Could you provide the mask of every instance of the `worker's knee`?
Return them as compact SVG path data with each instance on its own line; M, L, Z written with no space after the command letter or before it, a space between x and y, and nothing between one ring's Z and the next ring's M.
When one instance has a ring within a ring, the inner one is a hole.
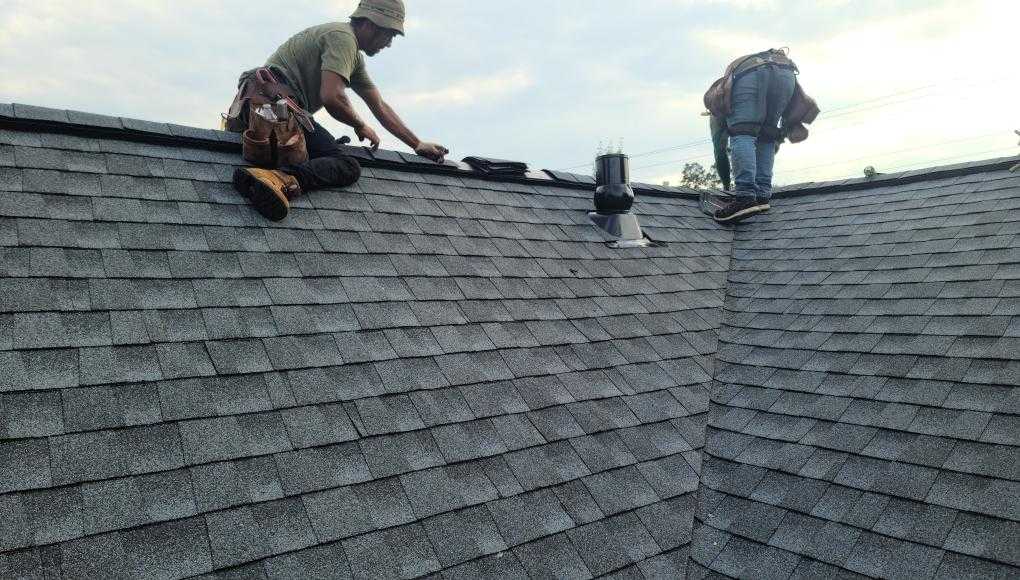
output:
M294 168L294 172L298 174L302 187L306 191L310 191L325 187L345 187L357 182L361 174L361 167L356 159L342 154L338 154L334 156L313 158L300 166Z
M327 174L330 185L344 187L357 182L361 174L361 167L359 162L352 157L337 152L334 156L321 158L321 162L323 166L322 173Z
M361 165L355 158L338 153L337 157L338 173L342 182L338 185L345 186L350 185L358 181L361 175Z

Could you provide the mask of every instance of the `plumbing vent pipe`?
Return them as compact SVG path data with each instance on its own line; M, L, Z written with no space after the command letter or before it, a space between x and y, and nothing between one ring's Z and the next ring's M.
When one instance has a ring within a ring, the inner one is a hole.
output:
M600 155L596 160L596 186L594 198L595 211L588 214L593 224L616 239L610 245L617 248L634 247L645 247L653 244L642 232L637 216L631 213L635 195L630 184L629 167L629 158L621 153Z
M621 153L600 155L596 160L596 188L594 200L596 211L601 214L618 214L628 212L632 207L635 195L630 185L629 164L629 158Z

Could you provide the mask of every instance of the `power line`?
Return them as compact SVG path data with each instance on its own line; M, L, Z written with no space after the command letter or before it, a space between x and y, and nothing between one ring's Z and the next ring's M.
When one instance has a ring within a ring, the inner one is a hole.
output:
M996 79L990 79L968 83L964 82L957 83L958 78L940 83L934 83L914 88L897 91L855 103L829 109L819 115L819 119L831 119L849 116L885 107L938 96L934 94L921 95L864 108L857 108L864 105L949 84L965 84L969 86L979 86L992 83L1000 83L1004 81ZM674 146L647 151L629 155L630 158L635 158L704 145L711 143L710 138ZM700 156L695 158L674 161L634 168L634 170L683 162L704 157ZM592 166L592 162L584 163L560 169L564 171ZM832 112L847 111L833 116ZM829 128L837 129L842 127Z
M630 159L657 154L665 152L699 146L711 143L711 138L707 139L703 139L680 145L653 150L632 154L627 154ZM582 168L591 166L593 162L589 162L560 169L562 171L566 171L572 169Z
M959 77L945 81L926 85L892 93L852 104L825 110L820 114L818 118L834 118L857 113L853 111L834 115L830 113L847 109L853 109L863 105L903 95L938 87L950 85L970 87L1004 83L1002 79L967 79ZM864 111L907 102L923 98L938 96L936 93L929 95L924 95L882 104L874 107L868 107L859 111Z
M1001 135L1002 131L961 139L957 139L931 144L878 153L871 155L857 158L841 160L782 172L783 176L801 173L814 169L869 159L879 156L893 155L899 153L936 147L958 143L978 140ZM925 165L975 155L982 155L994 152L1011 151L1012 147L1008 149L998 149L968 154L937 160L927 160L903 166L908 167L912 165ZM695 157L633 168L634 171L670 164L684 163L714 155L713 153ZM886 171L893 171L901 167L894 167Z
M707 139L702 139L679 145L641 152L634 154L629 154L628 157L634 158L652 155L670 151L677 150L699 146L711 143L711 138ZM937 83L925 86L892 93L871 99L832 109L828 112L842 110L855 107L877 101L937 86ZM592 162L587 162L560 169L562 171L566 171L572 169L590 167ZM818 118L833 118L823 113ZM842 116L837 114L835 117Z
M857 161L872 159L878 156L894 155L899 153L924 149L958 143L983 139L995 136L1001 136L1004 132L998 131L993 133L989 133L977 136L951 140L937 143L882 152L856 158L836 161L807 167L803 167L784 171L783 174L795 174L819 168Z
M959 142L998 135L1001 133L998 132L980 136L922 146L908 149L889 152L884 154L892 154L904 151L944 145ZM711 156L707 154L701 156L633 168L634 171L648 168L674 164L685 163L693 160ZM839 161L806 168L800 168L783 173L796 173L816 168L840 164L862 159L866 159L874 157L870 155L862 158ZM934 95L923 95L915 97L864 109L857 111L852 111L845 114L854 114L873 109L932 96ZM830 131L846 128L845 127L824 128L819 131L815 131L813 135L824 134Z
M668 147L650 151L638 153L633 155L628 156L632 158L647 156L665 152L675 150L693 147L711 143L711 138L703 139L685 144L671 147Z
M714 153L699 155L701 156L690 157L680 160L669 161L636 167L632 168L632 171L636 171L665 165L669 165L689 162L698 159L709 157L713 157Z
M823 113L824 114L851 108L870 103L883 100L892 97L915 92L938 86L938 84L931 84L920 87L917 87L901 91L850 104L830 109Z

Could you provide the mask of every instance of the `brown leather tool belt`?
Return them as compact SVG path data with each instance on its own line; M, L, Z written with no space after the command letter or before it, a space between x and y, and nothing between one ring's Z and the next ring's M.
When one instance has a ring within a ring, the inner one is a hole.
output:
M224 116L225 128L230 131L237 132L244 132L248 127L247 113L251 105L257 106L282 100L286 101L288 109L302 127L309 132L314 132L314 126L311 120L311 115L303 109L296 99L296 94L285 82L281 82L274 71L267 66L244 72L239 81L238 91L228 111Z

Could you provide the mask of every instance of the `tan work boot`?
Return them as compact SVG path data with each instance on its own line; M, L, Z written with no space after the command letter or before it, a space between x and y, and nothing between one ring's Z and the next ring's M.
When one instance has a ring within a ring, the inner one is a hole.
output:
M236 168L233 175L233 183L236 190L242 195L249 199L258 212L271 221L280 221L288 215L289 209L289 200L301 194L301 188L296 178L281 171L264 169L252 167Z

